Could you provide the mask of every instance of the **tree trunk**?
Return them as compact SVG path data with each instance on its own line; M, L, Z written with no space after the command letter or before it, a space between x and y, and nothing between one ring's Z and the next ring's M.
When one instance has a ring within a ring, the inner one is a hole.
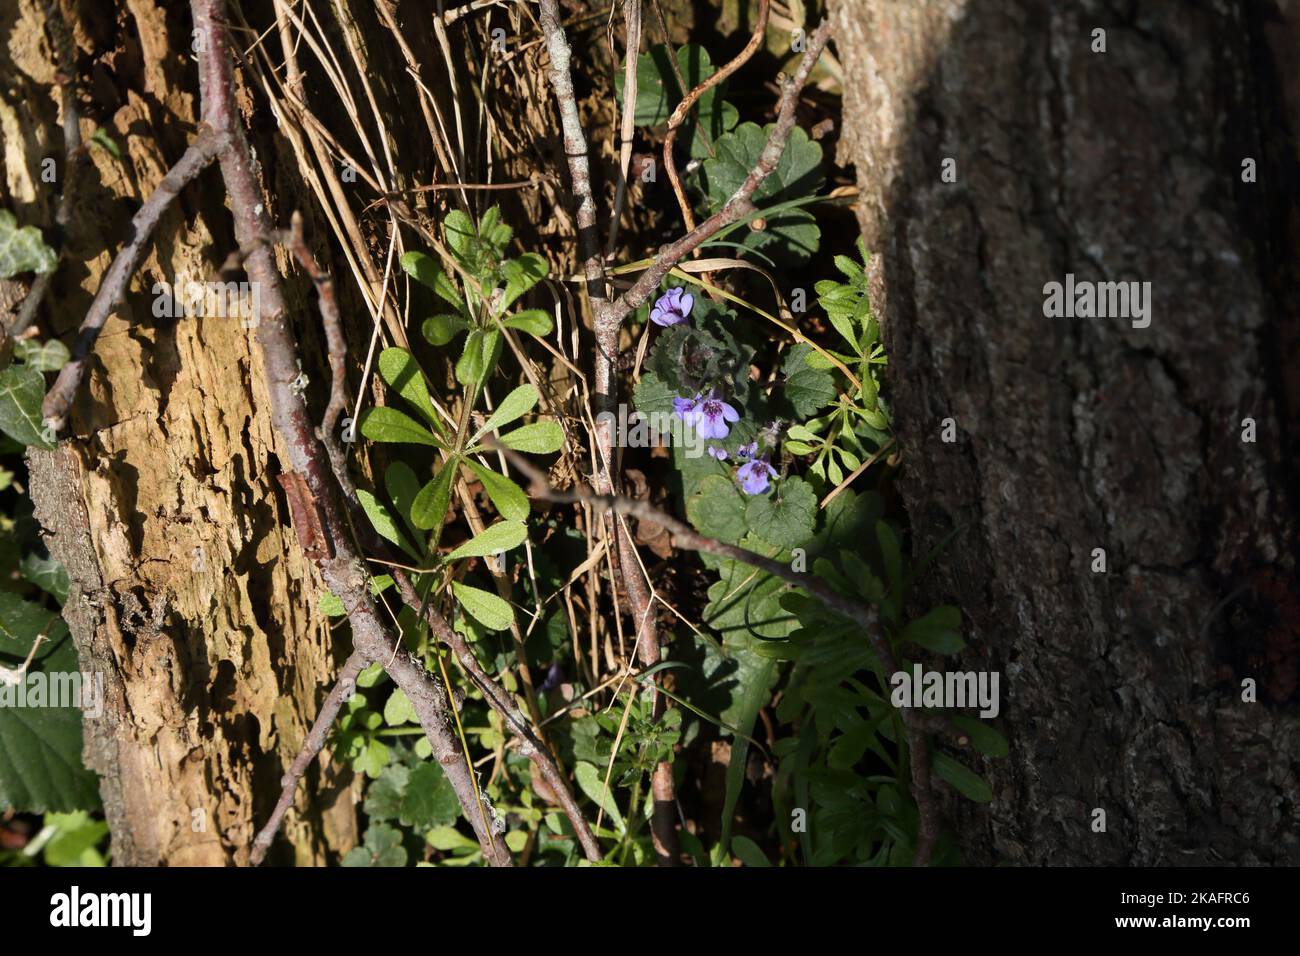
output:
M216 167L185 191L158 227L143 266L100 338L65 439L55 452L30 451L31 492L53 555L68 568L72 585L65 611L85 669L104 674L107 701L103 718L86 721L86 762L99 773L115 864L221 865L246 862L253 836L275 803L281 775L296 753L333 675L338 651L317 606L319 589L291 531L286 503L273 477L281 469L253 333L236 318L155 318L154 282L209 281L234 242ZM79 173L65 256L48 298L47 312L60 335L77 327L126 232L131 215L195 135L198 107L190 49L190 23L185 7L135 0L122 8L67 4L83 83L81 130L85 141L103 127L122 154L92 145ZM8 207L24 222L51 223L64 172L53 52L43 33L45 0L18 0L0 15L0 73L14 80L0 91ZM291 816L285 832L299 863L316 863L356 842L351 779L326 754L298 798L309 814ZM55 157L61 182L49 186L38 177L44 157Z
M1297 716L1300 619L1295 575L1297 376L1295 129L1298 108L1294 64L1300 5L1235 4L897 0L838 0L833 5L846 86L844 158L858 166L860 223L875 258L871 279L889 353L891 397L905 465L899 485L920 556L956 531L923 587L925 598L962 607L969 649L947 668L998 671L1009 758L985 762L996 797L987 808L952 800L946 806L968 863L1123 864L1300 863L1300 720ZM1150 281L1150 327L1122 318L1047 318L1044 284L1078 279ZM1258 703L1243 702L1244 678L1258 683ZM1242 181L1246 158L1255 160L1257 182ZM944 158L955 159L956 182L942 178ZM954 419L956 442L942 440L946 418ZM1094 52L1096 28L1105 30L1105 52ZM1092 570L1103 548L1107 570ZM1252 418L1256 441L1242 440Z

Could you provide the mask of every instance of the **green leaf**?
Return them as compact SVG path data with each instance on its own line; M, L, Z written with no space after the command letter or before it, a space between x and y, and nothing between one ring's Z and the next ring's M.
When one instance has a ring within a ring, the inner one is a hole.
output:
M437 314L425 320L421 327L423 335L430 344L439 347L448 344L462 331L468 328L468 324L463 317L447 314Z
M453 481L457 468L457 460L454 459L445 464L441 471L422 488L412 504L412 522L421 530L441 529L450 503L450 495Z
M507 260L501 264L501 271L506 281L505 287L498 310L498 314L504 311L537 283L546 277L549 271L548 263L544 257L536 253L526 253L517 259Z
M591 763L579 762L575 766L574 774L580 788L612 821L620 834L626 830L624 820L612 793L605 787L601 771Z
M470 218L462 210L453 210L446 215L443 222L444 236L448 245L462 262L466 261L472 252L471 248L478 236L478 232Z
M426 835L426 840L434 849L442 851L472 850L476 851L480 848L477 842L465 836L452 826L442 826L431 829Z
M418 723L418 717L409 699L400 688L395 688L388 697L383 710L384 723L391 727L398 727L407 724Z
M812 537L817 507L817 498L811 487L800 478L788 478L779 483L775 496L758 496L751 498L746 508L746 520L750 530L764 539L784 548L796 547Z
M500 515L507 520L523 521L530 513L530 504L526 494L516 483L509 478L496 472L473 460L466 460L466 464L482 483L487 494Z
M29 552L23 556L19 567L23 577L28 581L55 597L60 604L66 604L69 586L68 574L61 564L52 558L42 557L34 552Z
M461 384L468 387L480 384L490 375L498 360L503 344L501 333L494 329L485 331L474 329L467 335L461 357L457 362L455 368L456 379Z
M482 436L516 420L531 410L539 401L539 394L532 384L524 384L515 389L507 395L470 440L470 444L477 443Z
M783 364L785 384L782 394L792 405L798 418L809 418L836 398L835 377L829 372L811 368L808 363L808 357L814 350L806 343L797 343L790 350Z
M954 654L959 652L966 646L960 635L961 613L958 608L950 606L941 606L931 610L921 618L912 621L902 630L901 639L923 648L941 654Z
M91 136L91 142L106 150L116 160L120 162L122 159L122 153L118 144L106 130L102 128L97 128Z
M686 513L689 521L702 534L729 544L737 544L747 532L745 499L733 481L721 475L707 475L697 484L696 491L686 501Z
M731 842L731 851L748 867L770 867L771 864L764 853L753 840L744 836L735 836Z
M399 410L384 406L369 408L363 413L360 428L361 433L372 441L391 443L410 443L442 448L444 444L431 433L429 429Z
M401 867L407 864L407 853L402 844L401 832L386 823L372 823L367 830L363 846L352 848L341 861L341 865L349 867Z
M419 530L411 519L412 505L420 490L420 484L413 469L407 463L398 461L388 466L384 476L385 489L394 506L411 531L415 534Z
M321 596L318 604L320 611L330 617L343 617L347 612L340 598L327 590ZM394 585L394 579L389 575L380 575L370 579L370 588L372 596L377 596L389 587Z
M984 755L992 757L1005 757L1009 752L1008 742L1002 734L980 719L961 715L956 715L951 718L954 724L966 733L977 750Z
M18 227L14 215L6 210L0 210L0 279L5 279L26 272L45 273L53 271L57 267L58 257L54 250L47 246L40 231L33 226Z
M382 378L405 399L417 408L434 428L438 427L439 421L420 368L410 353L403 349L392 347L384 350L379 356L378 365Z
M673 399L681 396L679 389L656 373L646 370L634 388L634 404L637 410L645 415L662 414L672 414L674 410Z
M399 820L403 825L420 830L454 823L459 814L460 808L454 789L439 765L424 761L412 770L400 803Z
M934 752L932 766L935 773L972 801L979 803L991 802L993 795L991 788L980 776L942 752Z
M14 808L24 812L71 811L98 807L98 778L82 764L82 712L75 707L33 707L30 696L20 708L17 687L0 684L0 809ZM53 702L49 694L80 671L77 654L65 623L55 614L10 592L0 592L0 665L13 670L21 666L38 634L46 635L27 673L45 675L46 703ZM79 680L82 706L103 707L98 684ZM37 685L26 684L29 691Z
M446 302L459 308L464 308L464 301L456 288L438 264L424 252L412 251L404 254L399 261L402 269L415 280L432 291Z
M520 545L527 538L527 526L521 521L501 521L485 529L473 538L453 550L447 557L447 562L470 557L476 557L502 553Z
M499 631L508 629L513 621L513 613L509 604L499 596L454 580L452 586L453 594L463 609L472 617L489 630Z
M544 454L557 451L564 445L564 432L558 423L549 420L536 422L517 429L500 437L499 441L507 447L518 451L535 454Z
M58 372L70 359L70 351L61 341L54 339L41 343L31 339L17 339L14 343L14 357L28 366L41 372Z
M553 330L554 326L551 314L543 309L526 309L516 313L504 319L503 324L507 327L520 330L539 337L547 336Z
M386 539L392 542L418 561L421 556L409 544L399 528L393 514L370 492L363 489L357 489L357 496L360 503L376 532Z
M54 448L53 443L45 439L42 427L41 408L45 393L45 383L41 372L31 367L19 365L12 365L0 371L0 430L22 444L47 449Z
M45 865L53 867L101 867L105 865L103 857L95 847L110 833L107 824L92 818L88 812L81 810L70 813L46 813L43 823L43 831L53 831L44 844L42 854Z
M639 126L656 126L665 123L683 96L666 46L658 43L637 58L637 93L633 121ZM709 141L715 140L737 123L738 113L734 106L723 100L723 84L707 91L696 104L692 115L678 132L678 143L689 143L693 156L707 155L707 151L698 143L695 128L697 120L703 124ZM700 45L686 44L677 50L678 65L688 88L694 88L716 72L708 52ZM623 93L623 75L621 71L616 77L616 91L621 103Z

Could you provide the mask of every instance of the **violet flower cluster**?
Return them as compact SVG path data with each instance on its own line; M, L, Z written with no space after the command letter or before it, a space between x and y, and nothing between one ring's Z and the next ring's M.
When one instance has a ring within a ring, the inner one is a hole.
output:
M712 440L726 439L730 432L731 424L740 420L740 413L719 394L715 388L706 393L697 393L691 397L678 397L673 400L675 415L685 423L692 426L701 437ZM771 481L777 474L766 454L759 456L757 441L738 448L736 477L745 493L752 495L764 494L769 490ZM649 317L655 324L666 327L686 322L693 307L694 297L679 286L667 290L653 305ZM728 455L725 449L709 444L707 454L719 461L727 461Z

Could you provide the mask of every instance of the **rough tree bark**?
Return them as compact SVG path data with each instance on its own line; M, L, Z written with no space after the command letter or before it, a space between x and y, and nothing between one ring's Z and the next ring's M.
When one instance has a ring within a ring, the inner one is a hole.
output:
M1296 478L1296 343L1296 85L1284 88L1275 69L1297 48L1299 5L1129 2L834 0L838 48L847 74L843 158L858 165L861 225L875 260L871 279L891 361L889 377L904 465L899 484L920 555L956 530L922 596L961 605L970 649L948 668L999 670L1010 758L985 763L996 797L988 808L952 800L947 808L969 862L1129 864L1300 863L1300 724L1296 676L1300 631L1295 582ZM1048 319L1043 285L1071 273L1085 280L1149 280L1154 301L1149 329L1122 319ZM1241 679L1258 680L1259 703L1243 703ZM1093 574L1093 549L1105 548L1108 570ZM956 160L956 183L940 178L945 157ZM1106 832L1093 832L1093 808L1106 810ZM1246 417L1256 420L1257 442L1242 442ZM1094 28L1106 30L1106 53L1093 52ZM1241 179L1246 157L1257 162L1257 182ZM956 420L957 442L940 438L947 417Z
M283 494L273 479L278 453L252 331L233 318L154 318L153 282L208 281L234 244L216 167L184 192L159 226L123 308L111 317L98 343L64 441L55 452L31 451L31 493L52 552L69 569L72 585L66 613L85 668L105 674L105 717L85 722L87 763L99 773L115 864L216 865L246 862L253 836L273 806L280 776L297 751L336 669L334 641L316 609L318 586L294 538ZM51 288L46 310L60 334L79 324L139 202L150 193L196 131L198 106L186 8L144 1L116 8L66 4L83 78L83 140L101 126L121 148L121 161L103 148L90 149L66 241L69 253ZM27 222L49 223L60 186L40 180L41 160L55 156L63 174L53 55L42 29L46 0L19 0L0 14L0 74L13 79L0 93L6 178L2 203ZM285 830L299 863L318 863L357 841L350 776L326 757Z

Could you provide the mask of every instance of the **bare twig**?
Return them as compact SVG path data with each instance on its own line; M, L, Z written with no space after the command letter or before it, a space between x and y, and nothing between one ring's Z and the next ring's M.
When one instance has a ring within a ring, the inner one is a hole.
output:
M258 867L265 857L288 809L292 804L297 784L326 743L332 724L342 706L354 691L357 675L370 663L362 653L354 651L340 669L335 685L322 703L321 708L297 756L283 778L281 795L270 817L253 842L250 858L251 865Z
M257 170L235 102L233 67L225 22L225 0L191 0L194 23L200 42L199 71L203 119L227 140L219 158L240 246L252 249L245 263L250 280L259 284L263 312L258 321L257 340L263 354L265 378L271 402L271 416L288 466L281 478L290 502L300 546L320 571L324 583L342 602L351 626L354 648L367 658L383 662L387 673L406 695L482 847L485 859L497 865L510 865L510 855L498 837L498 824L481 819L477 788L450 723L452 715L446 689L431 676L418 659L402 651L380 617L368 587L368 575L337 505L326 454L315 434L303 396L291 386L298 376L299 354L271 248L259 240L270 231L257 178Z
M123 301L126 289L140 262L152 233L164 213L185 186L210 164L227 145L227 135L208 127L192 142L176 165L169 171L132 219L130 239L117 255L103 279L70 351L71 359L62 369L44 401L42 415L47 425L59 432L65 426L67 414L84 374L86 362L107 318Z
M621 215L627 192L627 178L633 147L637 93L637 71L641 39L641 0L623 0L623 12L625 29L624 78L623 104L619 140L619 173L605 254L612 257L615 251Z

